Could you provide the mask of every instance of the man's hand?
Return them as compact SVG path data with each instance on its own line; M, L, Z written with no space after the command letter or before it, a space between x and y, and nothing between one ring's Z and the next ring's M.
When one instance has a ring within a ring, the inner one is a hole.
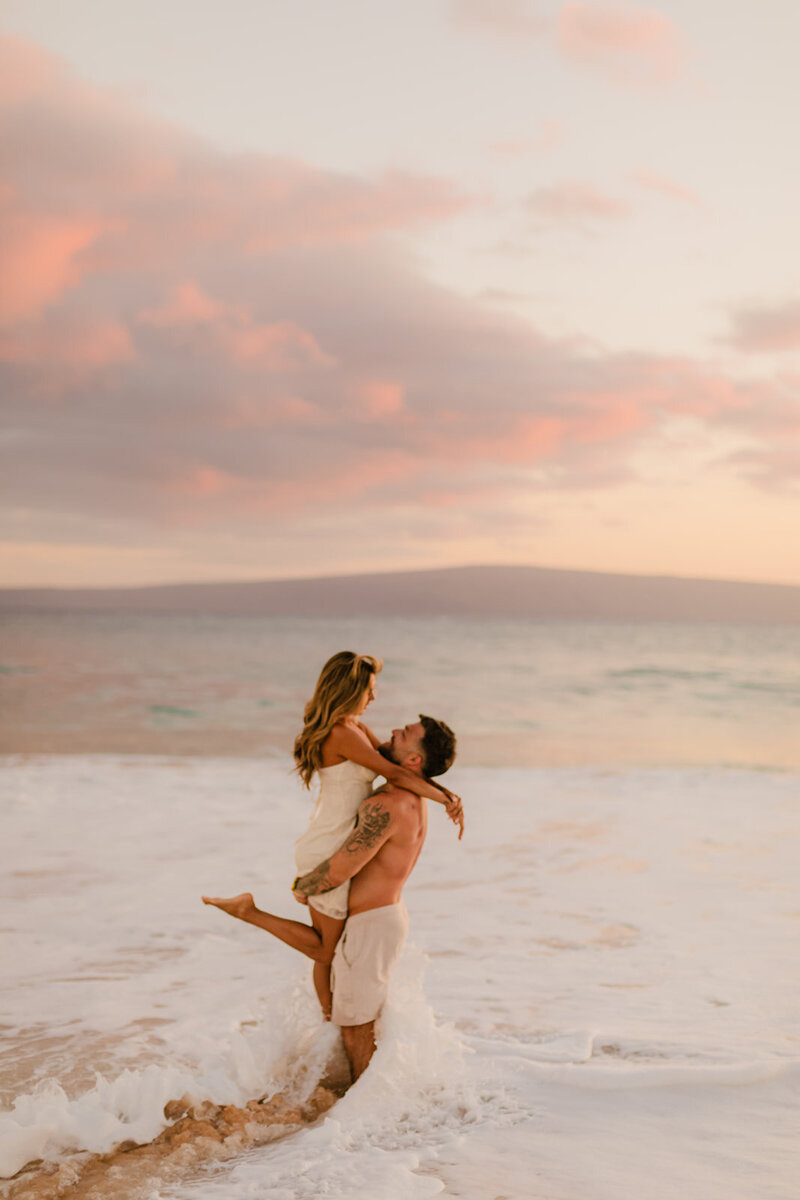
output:
M294 898L300 903L304 905L308 905L308 896L302 891L298 890L297 885L299 881L299 875L294 881L291 888Z

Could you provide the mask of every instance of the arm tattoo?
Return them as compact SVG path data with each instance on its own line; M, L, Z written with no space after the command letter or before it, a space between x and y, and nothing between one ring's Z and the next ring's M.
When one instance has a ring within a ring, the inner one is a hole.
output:
M359 812L356 826L350 837L342 848L345 853L357 853L372 846L381 839L390 821L390 815L379 801L367 805Z
M314 895L331 889L335 886L329 878L330 864L330 859L327 859L305 875L297 879L294 888L306 895Z
M353 855L372 850L374 854L378 844L382 841L391 819L390 814L379 800L364 804L358 814L356 826L347 840L337 853ZM311 871L296 880L294 889L306 895L315 895L333 889L337 884L331 877L331 858L328 858ZM352 867L349 877L359 868Z

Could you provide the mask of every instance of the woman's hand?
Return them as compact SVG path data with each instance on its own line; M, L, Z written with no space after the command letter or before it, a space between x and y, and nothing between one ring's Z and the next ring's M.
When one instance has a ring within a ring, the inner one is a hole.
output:
M451 792L437 781L436 786L444 793L447 798L444 802L446 812L448 816L459 828L459 841L462 838L464 829L464 820L463 805L460 797L456 794Z

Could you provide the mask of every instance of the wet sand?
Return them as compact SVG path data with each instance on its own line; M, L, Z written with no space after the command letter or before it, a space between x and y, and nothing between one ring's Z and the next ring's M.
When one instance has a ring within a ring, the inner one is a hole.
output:
M106 1155L78 1154L59 1164L32 1163L12 1181L5 1194L8 1200L127 1200L146 1195L156 1186L184 1182L194 1173L235 1158L244 1151L290 1136L301 1128L313 1124L334 1105L348 1085L341 1064L334 1064L324 1079L301 1104L280 1093L249 1101L243 1109L234 1105L218 1106L205 1102L195 1105L187 1096L165 1105L164 1118L172 1123L152 1141L143 1145L126 1141Z

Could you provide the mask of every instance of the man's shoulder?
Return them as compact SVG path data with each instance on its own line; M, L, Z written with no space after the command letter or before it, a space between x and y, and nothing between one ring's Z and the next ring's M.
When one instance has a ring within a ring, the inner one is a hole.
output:
M380 788L373 792L368 799L379 803L391 814L400 817L412 809L416 809L422 802L421 797L409 790L388 781ZM362 805L368 802L364 801Z
M392 781L387 781L374 791L372 795L383 795L394 799L401 798L410 798L416 800L421 799L416 793Z

